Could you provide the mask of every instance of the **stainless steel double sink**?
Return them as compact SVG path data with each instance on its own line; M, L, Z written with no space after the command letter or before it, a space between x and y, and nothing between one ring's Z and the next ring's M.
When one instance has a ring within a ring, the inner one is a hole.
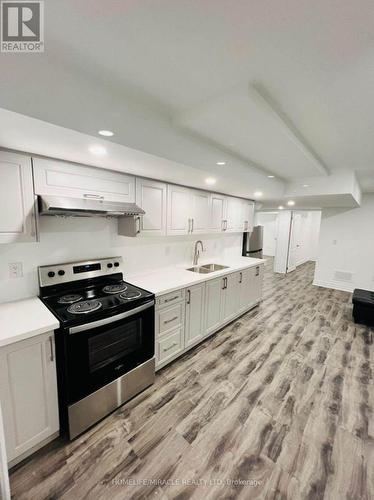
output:
M209 274L209 273L229 268L229 266L226 266L218 264L206 264L204 265L199 265L188 268L186 269L189 271L198 273L203 274Z

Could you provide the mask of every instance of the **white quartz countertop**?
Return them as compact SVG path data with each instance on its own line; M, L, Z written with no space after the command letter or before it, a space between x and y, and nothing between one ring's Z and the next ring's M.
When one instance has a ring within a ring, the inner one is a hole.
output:
M52 331L59 327L59 323L57 319L41 301L36 297L32 298L0 304L0 347L38 335L50 331Z
M163 268L156 271L150 271L140 274L126 275L126 281L134 285L149 291L156 295L160 295L203 282L241 270L263 264L267 259L260 259L244 257L226 258L217 257L199 261L199 265L213 263L228 266L228 268L220 271L212 272L208 274L199 274L185 269L192 266L192 264L188 264L177 266Z

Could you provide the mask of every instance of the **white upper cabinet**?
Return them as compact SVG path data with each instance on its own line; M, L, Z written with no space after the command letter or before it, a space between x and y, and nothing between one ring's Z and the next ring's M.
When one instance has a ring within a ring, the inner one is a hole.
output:
M227 197L226 206L226 215L225 220L226 218L225 231L228 232L239 232L243 231L244 226L243 225L242 214L243 216L242 203L242 199L231 197Z
M225 229L226 206L226 197L222 195L218 194L212 193L210 197L210 217L209 232L221 232Z
M189 234L191 229L191 191L187 188L175 185L168 185L168 201L167 224L167 235L174 235Z
M142 178L136 178L136 203L145 211L145 215L142 217L141 224L141 235L154 236L166 235L167 207L167 185L164 183Z
M7 243L36 241L35 201L34 196L31 158L23 155L5 152L0 152L0 243Z
M243 225L243 231L246 232L251 232L253 231L254 219L254 202L246 200L242 200L242 213L241 218Z
M104 199L107 201L130 202L135 202L135 177L113 171L55 160L35 158L33 158L35 190L36 194L68 196L74 197Z
M205 233L209 232L210 218L210 193L205 191L193 190L191 193L191 233Z

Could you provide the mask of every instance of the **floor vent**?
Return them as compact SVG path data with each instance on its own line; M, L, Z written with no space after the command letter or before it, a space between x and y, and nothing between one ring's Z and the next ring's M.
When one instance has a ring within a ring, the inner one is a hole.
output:
M334 275L334 279L338 281L351 282L352 282L353 278L353 273L345 271L340 271L336 270Z

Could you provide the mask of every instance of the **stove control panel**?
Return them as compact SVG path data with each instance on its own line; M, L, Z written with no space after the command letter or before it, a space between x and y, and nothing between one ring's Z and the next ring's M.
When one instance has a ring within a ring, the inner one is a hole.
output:
M48 286L57 284L86 279L109 275L121 272L122 258L121 256L78 262L74 262L45 266L40 266L38 269L40 287Z

